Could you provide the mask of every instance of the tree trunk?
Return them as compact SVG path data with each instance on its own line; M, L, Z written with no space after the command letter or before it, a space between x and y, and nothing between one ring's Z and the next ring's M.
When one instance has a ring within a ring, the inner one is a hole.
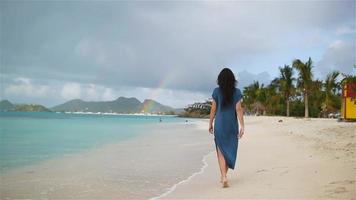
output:
M290 115L290 102L288 98L286 102L287 104L287 111L286 114L288 118Z
M308 95L306 92L304 96L305 108L305 118L308 118L309 116L308 101Z

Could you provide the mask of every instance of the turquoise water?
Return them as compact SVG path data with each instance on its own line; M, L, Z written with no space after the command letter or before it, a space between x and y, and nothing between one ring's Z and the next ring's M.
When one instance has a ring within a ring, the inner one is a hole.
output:
M155 123L160 123L158 119L162 119L161 123L184 122L185 119L172 116L144 116L122 115L101 115L79 114L53 113L8 112L0 112L0 170L3 171L9 169L34 163L43 160L77 152L86 149L99 147L105 144L113 143L136 136L143 133L145 125Z

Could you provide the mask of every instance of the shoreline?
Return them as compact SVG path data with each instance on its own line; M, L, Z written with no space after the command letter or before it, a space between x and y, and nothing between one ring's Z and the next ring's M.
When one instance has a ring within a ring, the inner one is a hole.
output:
M164 116L169 117L178 117L178 114L166 114L148 113L123 113L105 112L87 112L77 111L73 112L69 111L62 112L56 111L0 111L0 113L41 113L48 113L65 114L84 115L98 115L98 116L102 115L122 116L141 116L164 117Z
M200 169L199 171L195 172L191 175L185 179L176 183L172 186L166 189L166 192L163 193L157 196L148 199L151 200L157 200L161 198L166 196L175 191L176 188L180 185L188 182L196 176L204 173L205 169L208 167L207 158L207 157L211 156L212 152L213 153L215 152L213 151L203 156L203 157L202 161L203 165Z

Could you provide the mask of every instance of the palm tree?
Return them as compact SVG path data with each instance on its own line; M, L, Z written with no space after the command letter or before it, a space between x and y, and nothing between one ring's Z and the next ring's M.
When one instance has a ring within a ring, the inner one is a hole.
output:
M318 117L322 117L322 103L325 97L325 93L323 90L323 81L318 79L314 80L312 80L312 82L309 95L310 94L313 94L308 96L309 106L309 116Z
M324 84L325 92L324 111L328 112L334 109L333 102L333 98L336 92L339 88L340 86L337 82L336 80L340 73L338 71L334 71L328 74Z
M313 76L312 71L312 61L310 57L306 63L303 63L301 60L297 59L293 61L293 68L297 69L299 73L298 80L297 79L298 86L302 91L304 99L305 109L305 115L306 119L308 116L309 118L308 94L309 96L312 84L312 80Z
M288 65L285 65L282 69L282 67L279 68L280 72L280 77L279 79L281 91L283 94L285 98L286 102L286 114L288 118L290 115L290 97L293 92L294 88L293 81L296 79L294 78L293 77L293 68Z
M263 91L265 97L265 101L260 103L264 103L265 109L268 114L275 115L280 112L280 108L281 108L280 104L281 98L280 94L279 85L280 79L278 78L274 78L270 83L270 84L263 88L260 89Z
M255 112L257 112L257 114L265 114L266 110L267 98L266 87L265 89L264 84L260 84L258 81L254 81L253 83L246 87L245 87L243 92L244 94L244 103L250 111ZM257 108L256 110L256 106L257 104Z
M343 78L341 82L341 86L344 86L344 84L349 83L356 83L356 75L349 75L342 73L341 73L344 78ZM354 65L354 68L356 68L356 65ZM356 90L353 90L353 92L356 92Z
M260 87L260 85L258 81L254 81L253 83L245 87L244 88L243 92L244 98L243 96L244 100L243 102L244 104L248 109L248 110L252 111L252 104L256 101L257 97L257 94Z

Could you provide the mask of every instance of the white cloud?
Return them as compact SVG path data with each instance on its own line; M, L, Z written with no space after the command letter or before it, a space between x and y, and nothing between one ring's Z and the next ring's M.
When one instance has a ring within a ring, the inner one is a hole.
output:
M346 25L342 26L341 26L336 29L335 33L336 35L340 35L351 34L356 33L356 29L353 29L349 26L344 26Z
M157 98L158 101L166 105L169 105L173 107L180 108L186 107L189 104L191 104L195 102L202 102L210 98L211 94L209 93L189 91L187 90L171 90L167 89L169 90L163 90Z
M81 97L81 85L77 83L68 83L64 84L62 89L61 92L61 97L66 100L76 99Z
M344 73L349 74L356 74L355 68L353 67L356 63L356 44L351 42L351 43L347 42L343 40L337 40L332 42L326 50L321 59L316 65L316 69L320 72L323 77L330 72L334 70L337 70Z
M51 91L49 86L43 85L33 84L31 80L31 79L26 78L22 77L18 77L13 80L13 83L9 84L10 85L5 86L4 93L5 96L30 96L33 98L43 98L47 96L50 92Z
M136 88L133 92L137 94L138 93L142 94L142 96L138 97L142 102L145 99L152 99L157 101L165 105L166 105L177 108L181 108L186 106L195 102L202 102L206 100L210 97L210 90L208 93L185 90L181 90L177 89L173 90L172 89L152 88Z
M49 107L57 105L69 100L80 98L86 101L112 101L121 96L128 97L134 97L138 99L142 102L146 99L152 99L166 105L177 108L178 107L184 107L194 102L200 102L204 101L210 97L210 90L208 93L185 90L176 90L161 88L135 87L122 87L112 88L101 85L91 83L89 84L83 84L75 82L66 82L50 80L35 80L24 77L2 77L4 85L4 96L1 98L8 99L15 103L39 103Z
M343 47L344 45L345 47L345 42L344 42L341 40L338 40L334 41L330 44L328 48L331 49L339 49Z
M85 91L86 94L84 95L89 99L97 99L98 97L97 86L94 84L88 84L88 86Z
M111 101L115 99L115 98L119 98L116 96L115 97L113 90L110 88L105 88L104 91L101 96L101 100L106 101Z
M260 73L256 74L251 73L245 70L242 71L237 73L236 77L238 82L238 86L242 91L244 87L245 87L252 83L254 82L252 81L257 81L261 84L263 84L267 85L271 80L271 78L268 72L265 71Z

